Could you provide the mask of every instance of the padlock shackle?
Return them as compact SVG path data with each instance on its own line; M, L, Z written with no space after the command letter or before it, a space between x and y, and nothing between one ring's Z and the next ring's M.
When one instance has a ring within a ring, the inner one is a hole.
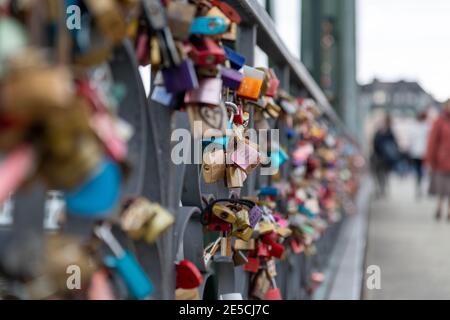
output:
M206 226L210 224L211 223L213 214L212 213L212 209L216 204L225 202L233 204L238 204L243 205L251 209L256 206L256 203L250 200L244 199L218 199L213 201L202 211L201 216L201 221L202 225Z

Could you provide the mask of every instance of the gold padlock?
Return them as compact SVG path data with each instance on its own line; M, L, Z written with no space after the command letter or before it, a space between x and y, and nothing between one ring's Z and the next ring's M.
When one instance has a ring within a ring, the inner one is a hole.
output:
M240 230L233 228L233 230L232 235L244 241L248 241L252 238L253 234L253 229L249 227L244 229L238 229Z
M123 14L121 11L119 6L116 1L106 0L85 0L85 3L88 9L94 18L97 26L100 32L111 41L115 44L120 43L125 37L127 33L126 25L124 19L122 18Z
M275 230L277 233L279 235L284 238L287 238L292 235L292 230L290 228L286 227L276 227Z
M260 221L262 222L259 222L259 234L263 235L271 232L275 230L275 228L273 224L269 222L264 221Z
M236 216L234 212L231 209L224 205L219 204L215 204L212 209L214 215L220 219L233 225L236 221Z
M245 172L238 167L236 166L228 166L226 169L227 187L230 188L241 188L243 187L246 176Z
M251 227L250 224L249 218L249 214L248 210L242 209L236 213L236 226L237 230L244 230Z
M175 220L172 214L157 204L155 208L156 213L152 219L151 219L147 225L145 236L145 241L148 243L154 243L160 236L163 233L174 224Z
M225 179L225 172L226 168L225 161L225 153L223 149L216 150L206 151L203 156L203 164L202 169L203 177L206 183L214 183L221 180Z
M250 239L249 241L245 241L240 239L236 239L234 245L234 249L237 250L246 251L250 251L255 250L256 246L256 242L255 239Z
M158 204L152 203L145 198L141 197L131 200L130 204L126 205L121 217L121 226L133 240L144 240L149 243L155 242L159 236L171 226L172 226L175 220L172 214Z

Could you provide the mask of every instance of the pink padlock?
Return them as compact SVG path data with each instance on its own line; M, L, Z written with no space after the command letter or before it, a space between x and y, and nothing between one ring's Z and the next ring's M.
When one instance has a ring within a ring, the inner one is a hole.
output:
M8 154L3 162L0 163L0 175L2 182L0 185L0 203L4 202L9 197L11 193L16 191L20 186L28 177L31 173L33 169L33 164L35 163L36 155L35 151L31 145L20 145Z
M118 135L117 130L110 115L106 113L102 112L96 112L91 117L91 123L92 127L104 145L108 153L114 160L119 161L123 161L127 155L128 149L126 142Z
M260 162L260 153L255 149L246 143L241 143L237 145L237 149L233 152L231 156L231 160L243 170L247 172L258 165Z
M215 106L220 105L221 101L222 85L222 80L218 78L209 78L200 80L199 87L190 91L186 92L184 100L185 104L204 104L211 105Z

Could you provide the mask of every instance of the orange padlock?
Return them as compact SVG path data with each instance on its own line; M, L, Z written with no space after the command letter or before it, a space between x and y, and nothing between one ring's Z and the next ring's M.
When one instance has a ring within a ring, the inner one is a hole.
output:
M263 84L263 80L256 79L254 78L248 77L244 77L240 86L239 90L237 91L237 95L243 98L251 100L257 101L260 95L261 89Z

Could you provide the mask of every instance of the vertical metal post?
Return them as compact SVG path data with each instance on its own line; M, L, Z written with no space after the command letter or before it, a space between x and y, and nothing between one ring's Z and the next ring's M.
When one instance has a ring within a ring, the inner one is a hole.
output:
M237 42L236 44L238 52L246 57L246 64L250 66L254 66L255 60L255 55L257 36L257 25L247 25L241 24L238 30ZM259 172L259 170L257 170L249 175L247 179L246 184L243 189L242 192L243 195L251 195L255 193L256 180ZM250 128L254 128L254 116L253 111L251 111L250 118Z

